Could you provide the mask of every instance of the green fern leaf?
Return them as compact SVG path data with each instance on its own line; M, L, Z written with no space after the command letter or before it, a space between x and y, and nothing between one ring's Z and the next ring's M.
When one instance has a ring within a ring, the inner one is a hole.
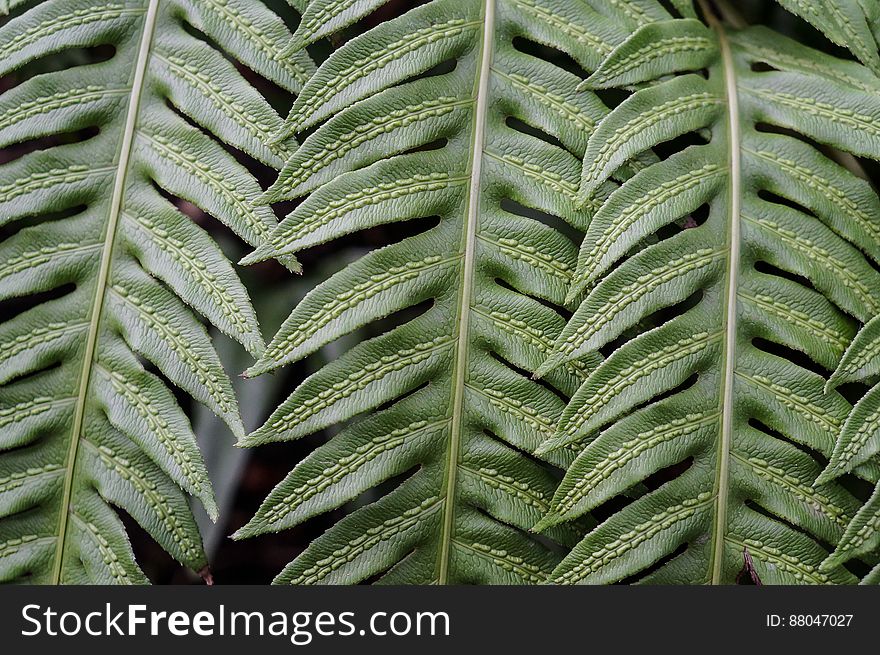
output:
M859 0L836 0L832 2L825 0L776 0L787 10L799 16L821 31L829 40L838 45L847 48L863 63L876 73L880 73L880 56L877 43L872 32L872 25L876 26L876 16L869 16L868 6L873 14L877 13L875 2Z
M274 57L291 36L281 19L259 3L242 0L146 0L97 3L92 0L49 0L21 13L0 28L0 76L74 48L113 45L110 59L35 75L0 96L0 148L98 127L95 137L47 146L0 166L0 224L13 234L0 243L0 300L24 299L25 309L0 324L0 580L48 583L145 583L113 505L126 511L171 555L196 571L206 566L199 535L186 498L195 495L212 516L216 511L211 485L188 421L165 382L141 362L152 364L168 381L216 412L238 436L244 433L232 387L197 313L257 356L263 351L262 337L246 291L215 242L162 195L184 198L227 225L247 242L259 246L276 224L271 210L253 203L261 191L256 181L217 140L279 168L289 149L264 145L283 121L223 54L194 33L221 44L226 54L294 92L308 76L310 66L304 56L281 62Z
M858 511L847 527L834 552L828 556L822 564L822 570L833 570L848 561L858 557L875 556L880 552L880 485L878 485L869 499ZM880 584L880 579L875 579L876 572L865 577L861 582L865 584Z
M880 385L874 385L856 404L843 426L828 465L817 480L817 484L824 484L860 467L875 466L870 460L880 453ZM833 553L823 562L823 568L831 568L842 564L856 557L880 554L880 484L873 494L853 518ZM849 382L861 382L874 379L880 370L880 317L875 317L861 329L844 355L837 369L829 380L828 388ZM862 583L880 584L880 578L872 582L874 576L868 575Z
M833 43L849 50L865 65L876 73L880 73L880 55L878 51L880 28L880 5L872 0L777 0L778 4L788 11L806 21L818 30ZM695 18L694 0L674 0L673 4L681 15L688 18ZM736 12L737 3L722 2L719 7L725 17L736 21L735 27L741 27L742 20Z
M607 57L586 86L663 78L633 93L596 126L585 153L580 201L589 204L618 167L645 149L691 134L699 141L640 171L606 199L591 221L582 245L569 299L581 301L539 374L602 352L608 355L573 396L553 436L538 453L574 447L581 451L554 496L552 508L536 529L565 525L666 468L679 467L672 479L630 503L588 534L556 569L550 579L559 583L607 583L638 576L647 583L733 583L742 567L742 551L747 548L764 583L846 583L855 578L840 565L819 569L828 552L823 545L837 543L860 503L835 481L814 486L821 469L811 452L829 457L851 406L836 392L825 393L826 379L814 370L834 370L857 329L880 309L880 276L864 254L877 261L880 254L880 202L870 185L827 157L813 141L861 156L880 158L880 80L861 65L825 56L760 27L733 31L711 18L712 31L688 19L643 27ZM703 46L688 55L675 48L649 48L649 39L668 44L678 33L682 39L711 38L717 50L708 62ZM667 227L708 205L705 223L669 233ZM659 229L666 237L631 254ZM680 73L689 61L691 71L706 67L708 74ZM635 337L627 331L652 319ZM858 471L876 480L876 467Z
M876 585L880 584L880 565L876 565L860 582L860 584L865 585Z
M552 432L565 401L597 359L560 366L543 386L530 378L565 323L559 311L574 268L577 248L556 219L539 220L538 213L562 218L576 231L585 230L592 209L575 208L582 157L592 128L608 111L595 94L576 92L579 77L514 45L515 37L561 50L589 71L637 26L670 16L657 4L649 1L585 3L573 0L436 0L381 24L337 50L306 84L276 142L288 143L295 134L315 129L289 160L265 200L274 201L307 196L247 262L285 255L371 227L425 217L440 217L436 226L360 257L304 297L249 374L256 375L305 358L326 344L430 300L430 308L399 326L355 346L305 380L259 430L242 441L247 446L296 439L357 418L304 459L271 494L238 538L286 529L338 507L395 476L407 476L393 491L336 523L278 576L278 583L354 583L378 576L385 583L532 583L544 581L559 560L558 551L527 532L547 508L558 478L550 465L565 466L573 459L567 450L536 460L530 455ZM316 0L308 5L295 48L361 18L379 3ZM547 536L562 546L574 544L583 528L573 524L549 531ZM426 73L454 59L452 72ZM442 148L422 148L441 139Z

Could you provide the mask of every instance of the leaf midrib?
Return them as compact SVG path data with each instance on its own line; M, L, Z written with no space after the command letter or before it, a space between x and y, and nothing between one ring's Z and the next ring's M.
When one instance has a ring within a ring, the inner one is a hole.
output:
M79 387L77 393L69 447L65 462L65 474L52 577L52 584L60 584L63 567L66 541L71 510L70 505L77 458L81 439L87 398L94 364L95 354L118 224L121 216L122 201L129 169L131 151L134 138L147 65L149 59L158 10L159 0L149 0L140 44L134 66L134 76L129 96L129 105L123 131L106 229L87 336Z
M453 387L452 417L449 445L447 453L443 516L440 539L437 583L447 584L451 545L453 541L455 500L457 471L460 457L462 424L464 420L464 394L467 380L470 313L473 297L473 283L480 196L481 170L486 121L488 88L493 52L495 0L485 0L483 11L483 31L480 52L480 61L475 80L476 104L471 142L470 185L468 193L466 226L463 232L463 257L462 280L459 298L458 341L452 381Z
M725 340L722 356L723 360L723 385L720 395L722 418L718 446L714 493L716 509L712 534L713 535L711 585L721 584L727 524L727 509L729 493L729 475L733 426L733 396L736 356L737 322L737 297L739 281L741 229L740 218L741 209L740 130L736 76L729 41L722 25L710 10L706 11L704 5L704 11L707 21L717 34L721 56L721 64L724 75L728 116L728 146L730 159L729 198L728 269L726 275L726 297Z

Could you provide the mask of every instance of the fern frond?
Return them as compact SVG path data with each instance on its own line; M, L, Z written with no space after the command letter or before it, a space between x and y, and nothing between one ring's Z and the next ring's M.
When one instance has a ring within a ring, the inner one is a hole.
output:
M880 5L871 0L776 0L781 7L812 25L830 41L836 45L847 49L866 66L875 73L880 73L880 55L878 51L880 32ZM723 18L732 19L733 27L741 27L742 18L736 13L739 3L722 2L719 6ZM688 18L697 18L694 9L694 0L679 0L673 4L681 15Z
M264 144L283 121L237 70L227 55L294 92L310 72L305 56L281 62L275 56L291 36L281 19L260 3L243 0L117 0L47 0L27 10L0 27L0 76L77 48L113 46L110 58L35 75L0 96L0 147L43 145L0 167L0 225L12 234L0 243L0 300L17 299L23 309L0 325L0 580L46 583L145 583L114 505L128 513L171 555L196 571L205 566L200 537L186 499L191 493L213 514L214 494L188 421L163 378L217 413L237 436L244 433L231 385L198 314L257 356L263 351L261 334L245 288L217 244L166 197L183 198L224 223L249 244L260 245L277 223L270 209L254 204L261 191L256 181L219 141L277 167L290 151ZM74 136L89 128L98 128L79 140Z
M616 170L636 154L662 143L686 144L665 159L642 170L610 195L596 212L583 241L569 299L581 301L539 374L604 352L608 358L592 370L563 413L555 435L542 446L540 454L574 447L581 452L568 470L539 529L558 526L579 517L662 471L671 479L613 514L580 542L551 575L554 583L606 583L637 576L649 583L732 583L741 569L743 548L748 549L764 583L845 583L855 578L840 566L820 569L829 545L837 543L860 503L835 481L814 486L821 469L813 453L829 458L851 406L838 392L825 393L825 372L834 370L858 328L880 309L880 275L868 260L880 257L880 200L868 184L826 156L820 143L860 156L880 158L880 80L865 67L819 53L760 27L733 31L708 15L711 27L686 19L644 27L606 57L586 87L656 80L633 93L596 126L585 153L580 201L588 204ZM675 227L708 205L706 222ZM683 53L677 45L700 43L693 53ZM876 481L874 465L858 471ZM702 46L706 38L714 44L713 54Z
M880 54L878 54L878 43L871 29L877 30L877 19L880 15L876 2L860 0L836 0L832 2L825 0L777 0L781 6L792 13L799 16L822 32L831 42L848 49L864 64L874 72L880 74Z
M843 426L828 465L817 480L817 484L825 484L845 473L853 472L858 466L870 466L872 458L880 454L880 385L875 385L858 401ZM823 569L840 565L854 558L880 554L880 483L873 494L852 519L835 550L823 563ZM880 370L880 315L869 321L857 334L828 383L829 388L850 382L863 382L875 379ZM866 581L872 580L870 574ZM879 578L874 584L880 583Z
M408 317L403 324L355 346L305 380L259 430L242 441L247 446L296 439L342 423L342 430L306 457L272 493L237 538L282 530L339 507L394 476L408 476L396 489L338 522L277 576L280 583L356 583L376 576L386 583L532 583L544 581L559 559L558 550L527 532L545 510L558 478L550 465L565 466L572 460L568 450L537 460L531 454L552 431L568 397L598 358L561 367L542 385L530 379L564 324L560 310L575 265L576 247L566 232L585 230L592 209L575 208L581 161L591 131L607 110L595 94L575 92L580 78L551 62L518 49L513 39L556 47L589 71L635 27L669 15L653 1L584 3L579 0L435 0L381 24L337 50L307 83L277 141L316 128L289 160L265 200L272 201L308 196L247 261L287 255L370 227L437 216L437 225L367 254L326 280L302 300L249 374L256 375L302 359L334 341L392 315ZM381 3L314 0L307 8L294 47L356 21ZM582 529L575 525L548 531L549 538L564 546L575 542ZM428 300L430 307L415 318L403 313Z

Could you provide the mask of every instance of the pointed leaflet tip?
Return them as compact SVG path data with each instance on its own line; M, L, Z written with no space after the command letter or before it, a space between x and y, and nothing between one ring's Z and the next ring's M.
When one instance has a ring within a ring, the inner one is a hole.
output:
M256 205L264 206L265 205L269 205L289 199L285 194L289 192L289 189L283 183L278 180L276 180L254 201Z
M239 448L249 448L266 444L274 441L271 428L267 428L267 423L252 432L245 435L236 442L235 446ZM267 430L270 434L266 434Z
M833 372L827 381L824 387L824 394L828 394L842 384L843 384L848 380L842 379L845 375L842 373L840 368L839 368Z
M593 90L609 88L609 85L596 79L596 74L594 73L580 82L576 88L577 92L593 91Z
M541 457L566 446L568 442L565 435L557 431L556 435L545 440L535 449L533 454L537 457Z
M568 290L563 304L567 307L575 304L590 284L590 279L575 279ZM577 278L577 272L574 277Z
M268 146L273 146L278 145L294 135L295 135L299 128L298 120L291 123L287 123L275 132L269 136L267 143ZM293 108L290 112L293 113Z
M558 353L551 356L542 363L532 375L532 380L538 380L559 366L563 363L563 357Z
M207 490L202 493L195 494L201 503L212 523L216 523L219 516L219 510L215 500L213 488L209 486Z
M200 577L204 582L208 586L213 586L214 584L212 573L209 566L205 566L197 572Z
M252 202L253 206L260 207L267 206L279 201L280 199L273 197L275 196L271 193L274 184L269 188L263 192L255 198Z
M275 54L275 59L282 62L296 54L308 45L302 35L302 24L292 36L291 40L287 45Z
M211 509L206 509L209 518L213 524L216 524L219 517L219 510L215 503L212 503Z
M536 533L540 533L559 524L563 519L557 514L552 512L547 514L543 517L532 527L531 532Z
M577 210L583 210L594 200L594 196L600 185L608 177L603 177L599 180L594 177L588 177L589 168L585 167L585 174L582 178L574 203Z
M245 435L234 444L235 447L241 449L246 449L251 448L257 445L256 440L252 439L250 435Z
M819 566L819 572L828 573L839 567L843 563L838 553L836 551L830 554Z
M814 488L833 481L852 470L853 466L847 464L845 460L842 462L839 454L832 454L831 459L825 468L819 475L813 485Z
M832 482L840 476L842 472L836 470L830 463L820 474L816 479L812 485L814 489L826 484Z
M250 379L271 371L278 366L271 359L267 360L263 358L260 358L251 366L242 373L241 376L246 379Z
M238 262L238 266L248 266L268 260L272 257L272 250L267 244L261 245L250 253L241 258Z
M266 532L265 526L261 525L262 521L258 516L254 516L250 521L230 535L230 538L235 541L240 541L240 540L256 536Z
M535 449L533 454L538 457L545 455L555 449L551 444L552 440L548 440L543 442Z
M242 439L245 435L245 430L242 422L239 416L234 424L228 423L227 424L236 440Z

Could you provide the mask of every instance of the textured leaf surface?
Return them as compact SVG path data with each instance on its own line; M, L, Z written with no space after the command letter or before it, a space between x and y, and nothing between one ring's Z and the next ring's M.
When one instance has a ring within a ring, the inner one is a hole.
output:
M129 514L171 555L196 571L206 566L200 538L186 498L191 493L213 514L215 499L190 426L168 382L210 408L238 435L243 432L231 385L198 314L243 345L253 356L263 352L261 335L245 289L216 243L166 198L183 198L221 221L248 243L259 245L276 224L271 210L254 204L261 191L256 181L219 141L278 167L289 150L264 145L282 120L227 59L227 55L294 92L309 73L303 57L281 63L274 58L291 36L281 19L260 3L241 0L146 0L136 1L50 0L35 5L0 27L0 76L69 49L108 45L115 49L109 59L34 75L0 96L0 148L97 127L95 134L66 144L64 137L0 166L0 224L13 233L0 244L0 301L23 297L25 310L0 322L0 580L55 583L145 583L114 505ZM192 34L197 32L224 46L224 53Z
M306 85L276 141L283 143L304 130L314 130L287 163L266 201L307 196L248 262L288 254L378 225L434 217L436 225L364 256L318 286L295 309L250 374L259 374L305 357L325 345L389 315L401 316L401 325L357 345L307 379L258 431L244 439L246 446L298 438L341 423L343 429L307 457L282 481L238 537L285 529L336 508L397 475L406 479L388 494L339 521L285 569L277 583L355 583L376 577L386 583L535 583L545 581L562 551L527 532L546 510L557 481L552 465L567 466L573 454L566 449L539 460L531 454L552 432L565 401L600 357L563 365L542 384L529 379L563 327L562 306L576 261L576 247L568 234L585 231L593 209L575 207L581 161L590 133L608 110L594 94L575 92L581 78L515 46L515 37L561 50L588 71L640 24L670 17L657 3L645 2L586 3L573 0L436 0L376 27L333 53ZM377 2L316 2L310 4L305 17L298 45L371 12ZM547 531L550 538L562 546L573 544L583 529L576 524ZM332 8L339 10L327 23L310 19ZM431 305L417 316L403 313L426 301ZM437 67L454 60L453 70ZM609 180L602 193L616 188Z
M871 460L880 454L880 385L875 385L858 401L846 421L834 449L830 462L819 478L822 483L832 480L859 467L872 466ZM880 485L878 485L870 499L861 507L848 526L844 535L833 552L823 564L823 568L830 568L844 563L856 557L871 555L876 556L880 551ZM847 350L834 374L829 381L829 387L848 382L875 380L880 368L880 317L875 317L860 330ZM880 580L875 571L862 580L863 584L880 584Z
M822 32L829 40L838 45L847 48L861 61L876 73L880 73L880 56L877 42L872 31L872 24L876 32L877 9L874 0L835 0L830 2L826 0L777 0L783 7L807 21ZM869 16L868 7L873 13Z
M880 54L878 54L878 40L880 34L880 5L873 0L777 0L779 5L812 25L834 44L850 50L856 58L876 73L880 72ZM684 17L695 18L694 5L700 3L693 0L671 0L678 12ZM720 7L726 14L739 9L738 2L721 4Z
M590 372L562 415L556 433L538 452L577 447L580 453L567 472L539 529L562 525L611 500L662 471L673 478L626 505L587 535L559 565L550 578L558 583L602 583L633 579L657 583L734 583L746 547L763 582L772 584L847 583L856 579L839 565L820 566L858 509L860 503L836 482L815 483L822 468L814 453L828 459L851 407L839 393L824 388L859 326L877 314L880 303L880 277L869 260L880 256L880 204L870 185L827 157L815 142L861 156L880 158L880 82L867 68L812 51L759 27L732 32L713 21L714 55L707 66L704 48L685 57L676 49L656 51L644 46L646 30L670 39L700 33L693 20L680 20L643 28L609 55L586 85L613 79L623 83L665 76L633 93L597 125L585 151L580 202L589 205L617 168L646 149L691 134L696 142L635 174L604 201L586 230L569 299L581 301L539 374L602 352L608 357ZM709 75L681 72L688 60L693 71L706 66ZM608 75L626 60L627 76ZM877 478L872 467L859 473Z

